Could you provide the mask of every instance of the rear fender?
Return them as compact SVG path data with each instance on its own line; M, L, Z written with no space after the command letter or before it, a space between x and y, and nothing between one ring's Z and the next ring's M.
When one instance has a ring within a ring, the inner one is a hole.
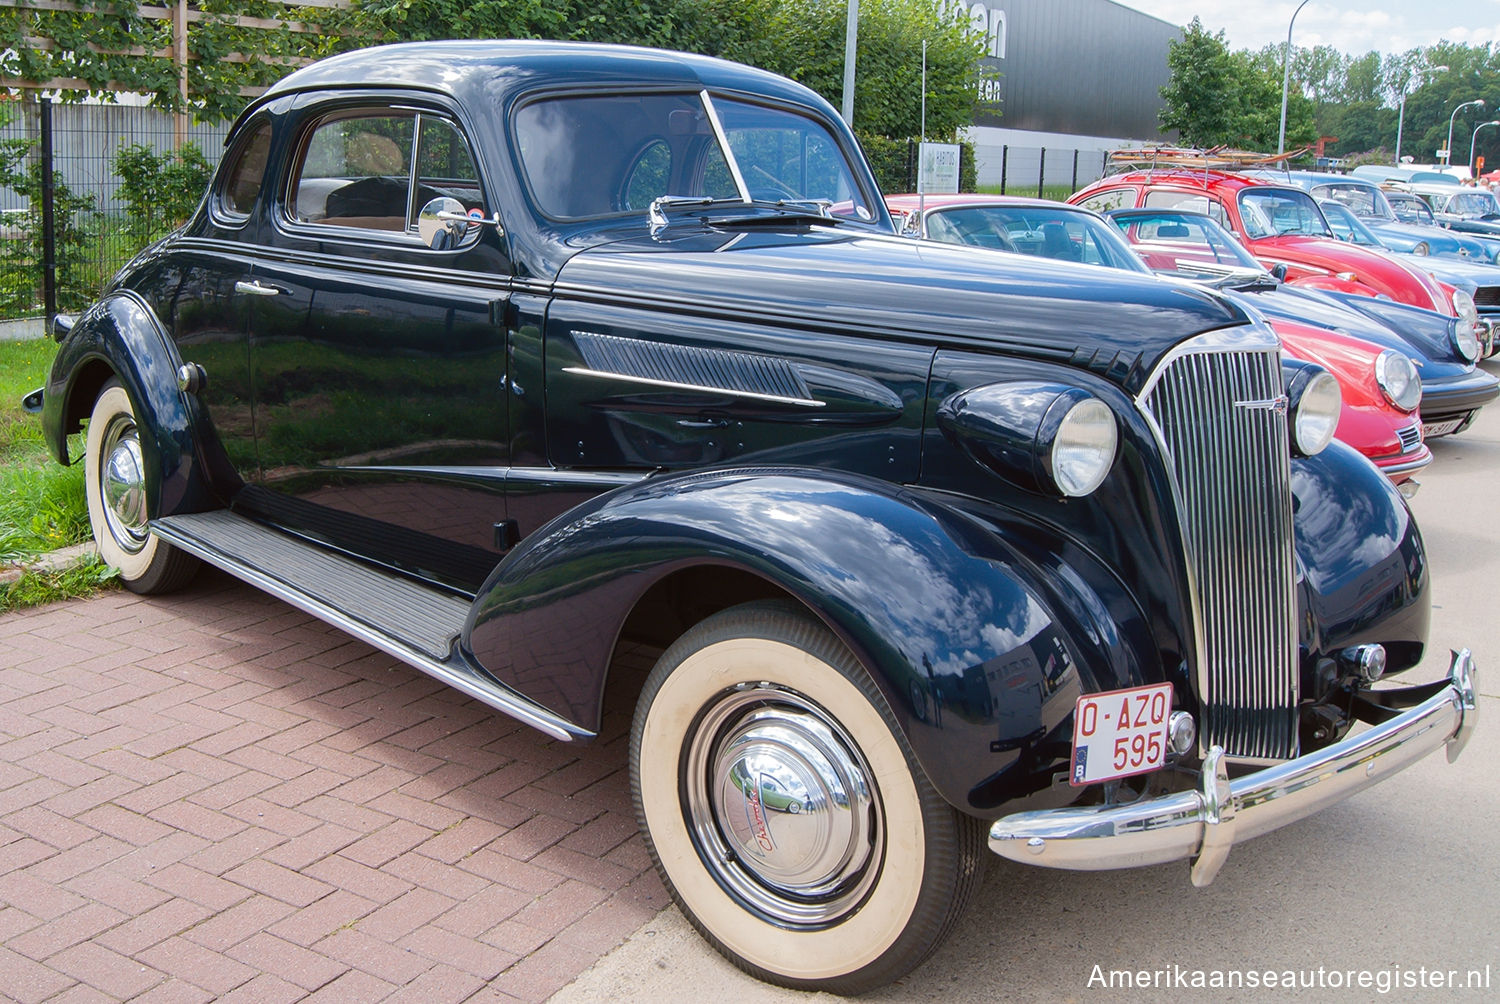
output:
M70 464L67 439L89 415L101 387L112 377L119 380L133 404L144 449L148 490L147 510L151 517L201 509L211 504L194 446L198 417L193 401L178 390L176 373L181 361L164 327L147 304L132 293L119 290L91 307L70 330L58 351L47 383L42 414L43 433L52 456L62 464Z
M590 730L598 730L606 670L624 624L642 595L668 575L697 566L715 566L729 575L754 575L776 592L795 597L839 635L870 671L936 788L955 806L980 814L1001 801L1050 785L1057 742L1082 686L1097 690L1098 682L1072 646L1071 610L1060 624L1042 572L987 526L924 495L871 479L816 470L780 469L685 474L635 483L583 504L539 530L512 552L482 588L462 639L478 662L502 682ZM1107 624L1081 629L1106 644L1117 635ZM1093 597L1071 606L1105 612L1107 604Z

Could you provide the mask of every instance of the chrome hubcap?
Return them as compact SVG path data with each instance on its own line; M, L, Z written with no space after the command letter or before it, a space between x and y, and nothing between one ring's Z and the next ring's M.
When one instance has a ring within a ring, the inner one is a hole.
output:
M101 449L99 479L104 516L110 533L116 543L130 553L137 553L144 547L148 537L146 513L144 467L137 428L128 417L121 416L114 419L106 431Z
M704 714L689 739L687 807L700 856L724 887L751 908L785 925L811 926L832 923L858 906L876 877L881 860L883 825L870 771L856 745L831 716L800 694L765 683L730 690Z

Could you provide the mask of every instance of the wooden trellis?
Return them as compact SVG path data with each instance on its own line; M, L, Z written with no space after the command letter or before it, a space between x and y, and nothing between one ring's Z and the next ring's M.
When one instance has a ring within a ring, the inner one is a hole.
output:
M170 58L175 66L183 109L176 113L176 141L179 146L184 141L188 124L188 67L191 57L188 42L193 25L211 18L237 27L272 30L286 29L298 34L321 34L320 26L289 18L267 18L209 13L199 10L187 0L179 0L169 6L143 5L137 8L138 15L145 20L171 22L171 46L156 50L139 47L124 49L105 49L90 45L91 52L112 55ZM77 78L55 77L44 81L0 76L0 87L37 90L137 93L137 88L112 82L102 86ZM100 8L82 5L71 0L0 0L0 7L27 10L99 14ZM288 0L282 5L289 8L348 9L351 0ZM227 53L219 58L226 62L239 63L264 60L257 53ZM58 44L51 39L31 36L24 43L39 50L56 49ZM288 66L304 65L311 60L298 57L285 57L279 61ZM241 87L240 94L247 97L259 95L265 87Z

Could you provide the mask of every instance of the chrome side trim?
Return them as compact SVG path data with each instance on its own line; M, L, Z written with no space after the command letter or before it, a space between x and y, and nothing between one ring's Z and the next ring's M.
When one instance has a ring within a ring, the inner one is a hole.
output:
M991 851L1018 862L1072 870L1102 870L1193 859L1192 881L1201 886L1211 882L1231 846L1311 815L1395 774L1445 745L1450 763L1455 760L1472 734L1477 721L1476 665L1467 648L1452 654L1448 685L1419 705L1379 725L1305 756L1229 781L1220 759L1211 754L1205 763L1200 788L1142 800L1127 805L1074 807L1019 813L1001 818L990 829L988 843Z
M671 389L713 394L736 398L816 408L825 406L826 403L809 398L796 398L716 387L704 384L694 384L650 378L628 374L599 371L581 367L564 367L562 372L577 375Z
M378 649L492 708L559 740L568 741L593 735L517 695L513 696L481 686L452 669L334 607L304 593L287 583L237 561L195 537L175 532L172 527L152 521L151 530L159 537L240 579L354 636Z

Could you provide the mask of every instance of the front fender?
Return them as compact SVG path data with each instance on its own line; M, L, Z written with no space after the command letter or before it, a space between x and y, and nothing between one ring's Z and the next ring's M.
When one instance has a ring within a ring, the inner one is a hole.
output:
M1033 566L991 529L924 495L871 479L816 470L780 469L694 473L642 481L586 503L533 534L503 562L481 590L463 637L475 659L498 679L578 724L597 730L606 668L626 618L649 587L676 571L705 564L749 573L802 601L850 646L879 685L934 786L955 806L980 814L1006 800L1050 785L1057 743L1081 689L1079 656ZM1098 688L1085 670L1086 689Z
M1312 662L1356 644L1381 643L1388 649L1388 673L1410 668L1420 660L1428 633L1430 614L1429 576L1423 540L1407 505L1388 479L1370 462L1343 443L1333 442L1322 454L1292 462L1292 488L1296 510L1296 551L1301 575L1302 648Z
M194 449L196 410L177 387L176 374L181 360L165 329L148 306L131 292L117 291L94 305L78 320L61 345L48 378L41 421L49 451L59 463L71 464L66 437L89 415L100 388L111 376L118 379L131 399L142 441L148 491L148 514L156 516L205 508L211 504Z

